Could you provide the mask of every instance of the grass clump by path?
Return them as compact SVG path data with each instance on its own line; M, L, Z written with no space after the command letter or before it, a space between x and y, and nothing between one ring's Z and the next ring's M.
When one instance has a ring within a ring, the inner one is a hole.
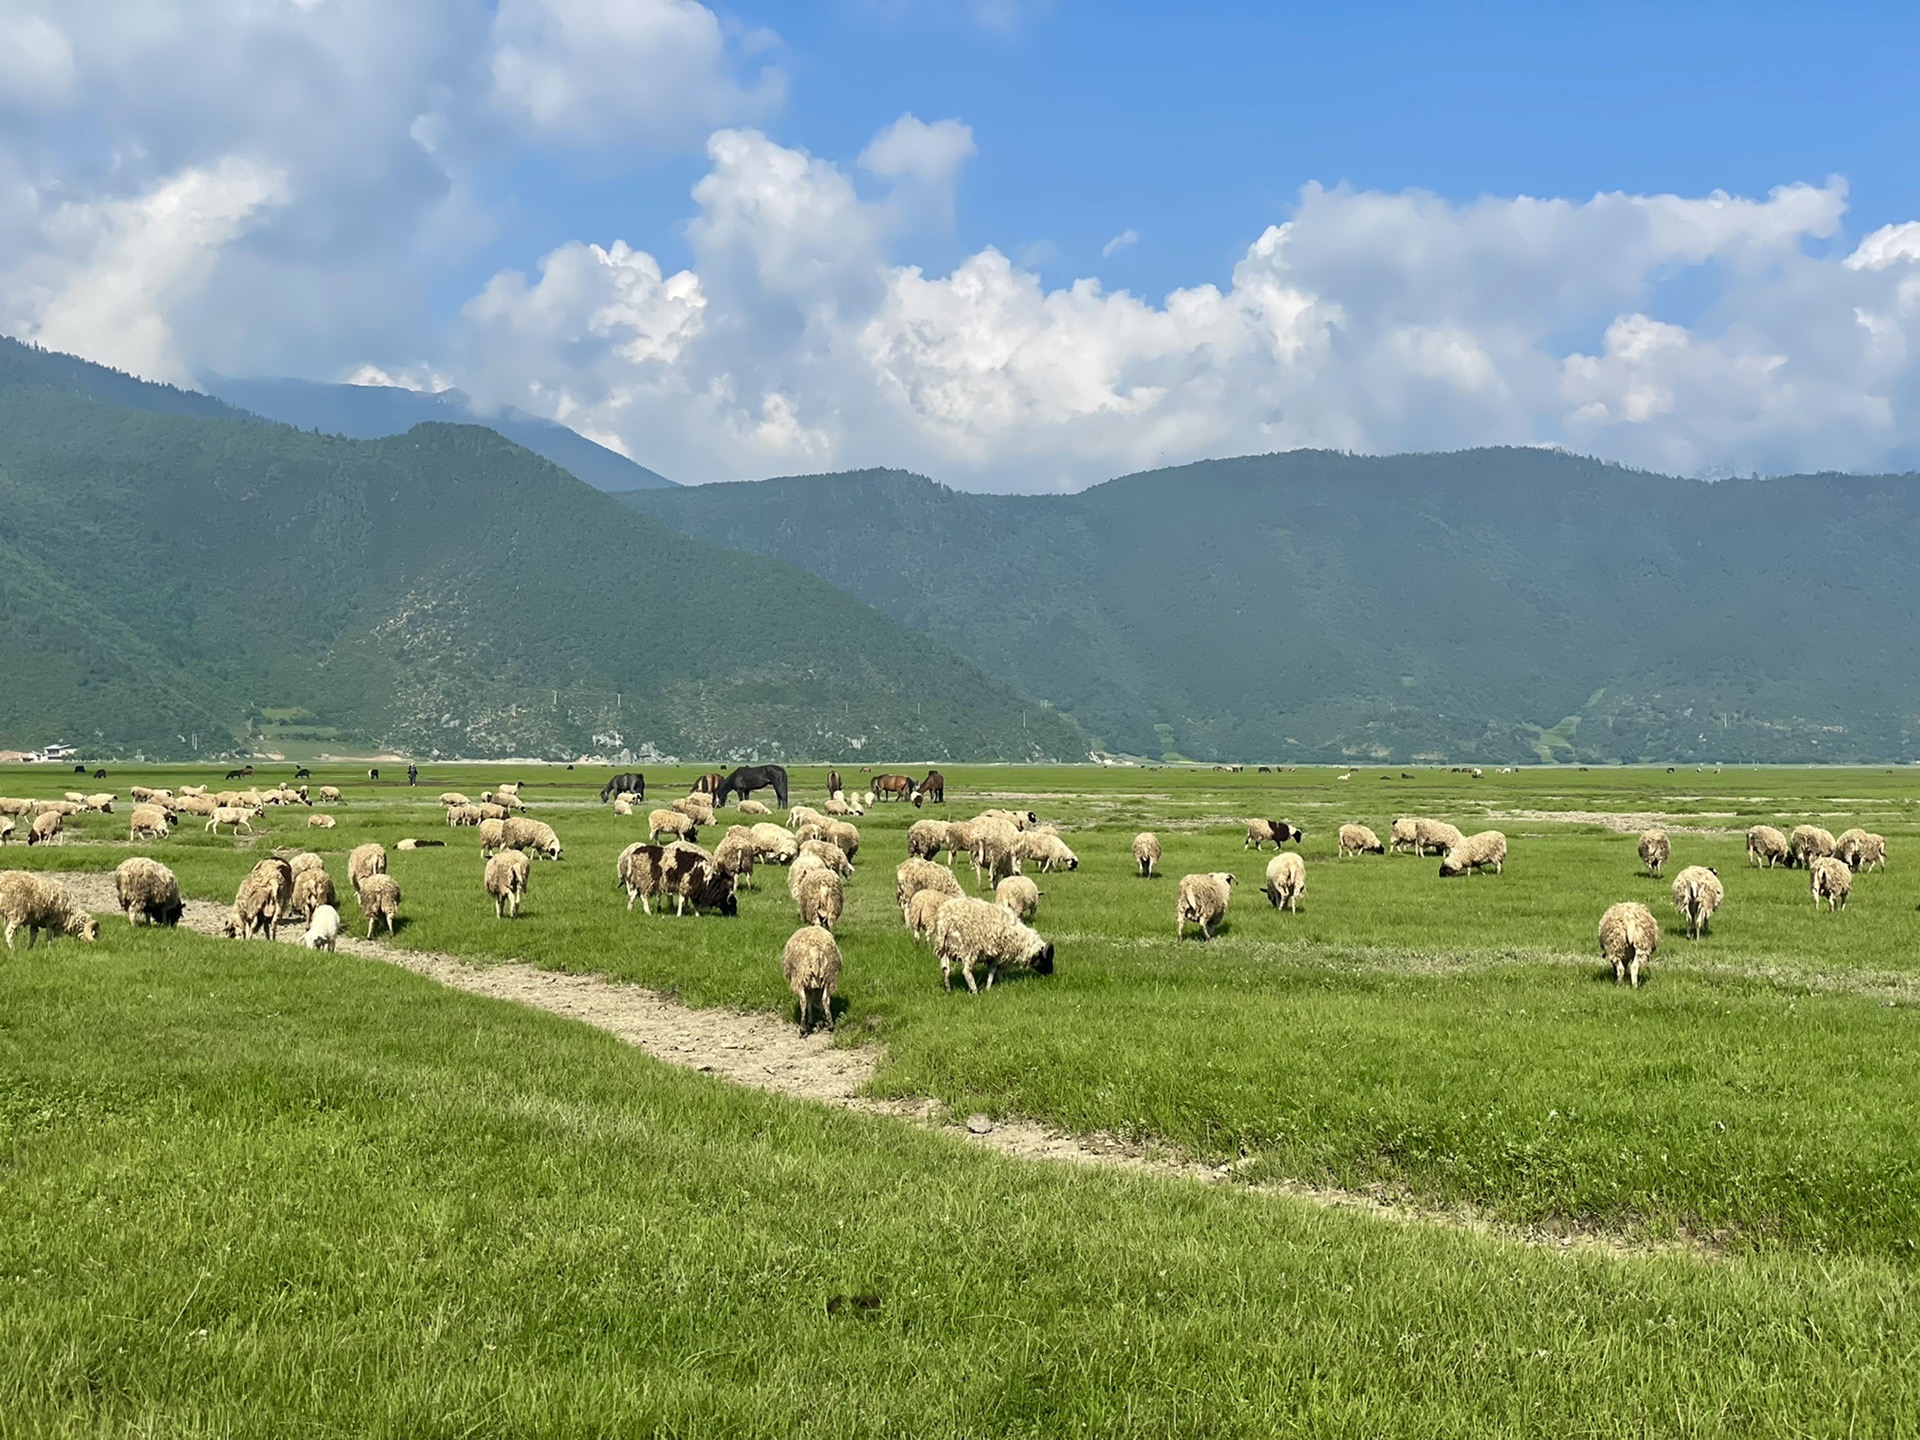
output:
M1388 1225L1245 1192L1005 1161L899 1125L771 1099L659 1065L602 1035L549 1017L449 992L381 963L108 926L96 947L65 942L0 967L0 1411L5 1434L683 1435L1904 1435L1920 1422L1919 1316L1911 1266L1868 1257L1565 1255L1438 1227Z

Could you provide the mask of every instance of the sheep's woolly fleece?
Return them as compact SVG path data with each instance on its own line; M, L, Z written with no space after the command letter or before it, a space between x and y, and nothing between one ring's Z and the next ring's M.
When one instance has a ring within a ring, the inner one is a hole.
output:
M449 988L534 1008L593 1026L661 1061L764 1092L911 1123L1010 1158L1102 1167L1158 1178L1237 1184L1250 1191L1396 1223L1439 1225L1556 1251L1624 1255L1653 1253L1716 1256L1721 1248L1709 1237L1650 1242L1603 1231L1560 1232L1506 1225L1469 1206L1425 1207L1386 1192L1344 1190L1287 1180L1251 1183L1239 1180L1237 1162L1213 1167L1165 1146L1132 1142L1100 1132L1079 1136L1028 1121L1000 1120L975 1129L979 1117L956 1117L933 1099L887 1100L862 1095L884 1058L878 1047L841 1048L825 1030L803 1041L787 1016L691 1008L651 990L593 975L563 974L510 960L478 968L452 955L361 940L342 927L339 953L391 963ZM95 912L114 909L112 874L58 872L78 905ZM181 925L203 934L216 936L231 907L190 899Z

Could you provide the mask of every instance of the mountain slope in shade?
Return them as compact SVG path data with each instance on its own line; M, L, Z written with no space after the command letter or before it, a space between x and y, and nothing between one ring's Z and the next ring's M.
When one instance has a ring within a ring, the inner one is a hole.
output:
M243 379L211 375L206 382L211 392L250 412L301 428L358 439L375 439L404 433L419 423L465 423L485 426L567 470L596 489L612 492L672 486L674 482L565 426L508 406L496 412L481 412L459 389L430 393L400 387L335 384L288 378Z
M648 747L689 758L1045 759L1081 755L1086 739L1072 723L804 571L681 538L485 428L430 424L375 442L325 437L255 420L205 419L109 404L18 373L0 381L0 677L0 749L68 739L95 753L191 754L289 739L447 755L571 755Z
M1920 477L1802 476L1762 481L1689 482L1533 448L1374 458L1310 452L1209 462L1131 476L1067 497L962 494L900 472L873 471L679 489L624 498L684 534L802 565L1072 715L1102 744L1127 753L1246 760L1889 760L1911 758L1920 745Z

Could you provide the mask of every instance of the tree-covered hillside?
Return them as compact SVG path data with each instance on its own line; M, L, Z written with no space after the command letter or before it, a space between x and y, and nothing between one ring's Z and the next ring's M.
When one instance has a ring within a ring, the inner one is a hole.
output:
M1072 723L803 571L682 538L483 428L432 425L380 442L328 438L258 421L161 414L102 401L19 368L0 376L0 748L68 739L95 753L219 751L269 737L453 755L567 755L645 747L687 757L1045 758L1081 754L1085 739Z
M1912 758L1920 742L1920 478L1823 476L1702 483L1649 474L1547 450L1500 449L1376 459L1311 452L1211 462L1126 477L1072 496L972 496L894 471L803 477L625 497L685 534L800 564L1072 715L1105 746L1130 753L1236 759L1885 760Z

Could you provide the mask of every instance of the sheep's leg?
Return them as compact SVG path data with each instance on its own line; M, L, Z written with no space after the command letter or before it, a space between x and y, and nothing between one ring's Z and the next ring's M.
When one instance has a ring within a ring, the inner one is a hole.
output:
M949 994L951 991L951 963L947 957L941 956L941 967L943 983L943 987ZM9 937L9 949L11 946Z
M371 941L373 934L377 917L369 914L367 928L367 939Z
M833 1011L831 993L823 989L818 992L818 1001L822 1014L823 1021L829 1033L834 1033L837 1029Z
M962 961L962 969L963 977L971 994L977 997L980 991L974 976L972 959L968 957Z
M384 917L386 925L390 938L394 935L395 931L393 912L387 912Z

